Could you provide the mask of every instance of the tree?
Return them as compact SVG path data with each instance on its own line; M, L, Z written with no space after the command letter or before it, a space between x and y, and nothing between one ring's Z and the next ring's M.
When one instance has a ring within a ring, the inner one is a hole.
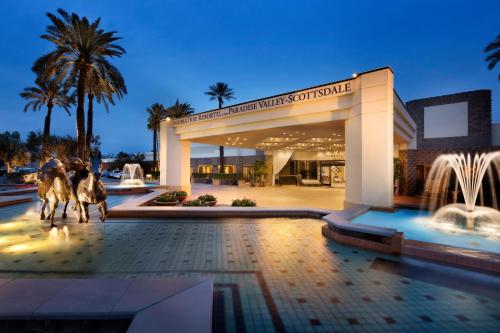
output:
M484 51L486 53L490 52L485 59L488 63L488 68L489 70L493 70L498 62L500 61L500 34L496 36L496 39L487 45ZM500 80L500 75L499 73L498 80Z
M234 91L229 87L227 83L221 82L217 82L216 84L209 86L209 90L205 94L210 96L210 100L217 100L219 109L221 109L225 101L228 101L235 98L234 95ZM224 159L224 147L219 145L220 163L220 173L224 173L225 166Z
M178 99L177 99L174 105L173 105L166 110L166 116L172 118L179 118L183 117L188 116L194 113L194 110L188 102L180 103Z
M33 162L38 161L36 160L41 160L41 150L40 148L42 144L43 138L41 133L39 132L30 131L28 134L27 139L25 144L27 152L30 154L30 161Z
M0 159L6 166L9 173L13 167L23 165L27 162L26 153L26 149L20 137L20 133L16 131L12 132L5 131L7 132L0 133Z
M87 117L87 130L85 144L85 149L88 159L92 156L93 151L91 148L91 144L93 137L93 105L94 99L105 107L106 111L109 112L109 104L115 105L113 95L116 95L120 100L127 92L125 82L121 74L117 68L111 65L111 66L106 73L102 73L94 68L89 71L87 81L87 96L88 100Z
M69 14L62 9L57 9L59 16L49 13L47 15L52 24L46 27L46 33L40 37L49 41L56 45L55 50L41 57L35 62L33 69L37 72L42 72L45 78L49 78L53 76L65 79L67 87L76 85L77 97L77 106L76 117L77 129L78 157L85 159L85 112L84 107L88 76L90 71L98 71L102 77L108 77L114 67L107 59L121 56L126 53L124 49L115 43L122 38L116 36L116 31L107 32L99 27L101 19L90 22L87 17L80 17L75 13Z
M67 94L67 90L63 85L61 81L56 78L47 80L43 80L40 76L35 81L36 86L26 88L19 94L22 98L28 101L24 108L24 112L27 112L28 110L39 111L43 106L47 106L47 112L45 117L42 141L42 159L47 156L47 145L50 134L51 116L54 106L57 106L63 109L70 115L69 108L71 104L71 99Z
M154 103L149 107L145 110L148 114L147 124L147 128L153 132L153 171L157 171L157 160L158 138L159 128L161 120L166 117L166 111L163 105L158 103Z

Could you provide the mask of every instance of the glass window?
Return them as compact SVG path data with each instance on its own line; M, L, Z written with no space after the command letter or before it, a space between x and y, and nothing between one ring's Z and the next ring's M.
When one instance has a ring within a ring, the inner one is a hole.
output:
M224 173L236 173L236 169L235 165L224 165ZM220 165L219 166L218 164L217 169L220 173Z
M247 165L243 166L243 177L245 181L250 181L254 173L254 166L252 165Z
M210 165L202 165L198 166L198 173L203 173L208 174L212 173L212 166Z

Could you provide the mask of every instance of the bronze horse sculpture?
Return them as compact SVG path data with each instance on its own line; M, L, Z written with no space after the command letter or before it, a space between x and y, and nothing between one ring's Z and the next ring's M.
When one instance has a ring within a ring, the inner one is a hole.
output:
M49 213L47 217L51 222L51 227L54 226L54 219L55 211L59 202L65 203L62 217L66 218L67 214L66 213L67 204L71 198L72 199L76 200L76 197L72 196L71 184L63 164L59 159L51 159L43 165L38 176L38 195L43 203L40 218L45 220L45 209L48 203L49 205Z
M71 157L66 161L67 169L73 174L69 178L62 162L56 159L51 159L42 166L39 176L38 187L38 194L43 203L41 215L41 219L45 219L45 208L49 202L49 216L52 228L54 225L54 219L55 211L59 202L65 203L62 217L66 218L66 210L70 199L75 202L74 209L78 210L79 219L79 223L88 222L89 217L88 208L88 204L98 204L101 215L100 220L104 222L107 213L106 192L99 174L93 174L80 158Z

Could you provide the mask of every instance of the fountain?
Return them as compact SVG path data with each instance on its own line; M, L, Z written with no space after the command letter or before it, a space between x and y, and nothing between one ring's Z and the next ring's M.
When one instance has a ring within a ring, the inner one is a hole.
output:
M121 178L120 185L123 186L144 186L144 180L142 168L138 163L132 164L128 163L124 165Z
M156 186L153 184L145 184L144 180L143 171L140 164L134 163L126 163L123 168L121 179L119 185L106 185L106 190L111 194L120 195L140 193L146 193L150 191L150 190Z
M498 210L497 193L497 184L500 179L500 151L487 153L477 154L473 157L469 154L447 154L441 155L434 161L426 181L425 192L429 197L429 210L435 211L431 221L447 229L465 229L492 235L500 233L500 214ZM491 208L485 206L485 198L489 193L491 196L486 198L490 201ZM452 190L452 203L448 205L448 192ZM458 195L461 191L464 203L458 203Z

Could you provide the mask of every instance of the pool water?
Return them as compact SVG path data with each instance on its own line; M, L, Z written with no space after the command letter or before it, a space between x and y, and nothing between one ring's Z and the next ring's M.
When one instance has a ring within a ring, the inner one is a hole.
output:
M404 209L400 209L393 213L374 211L370 211L352 220L355 223L396 229L404 233L404 238L420 241L429 242L476 250L500 253L500 235L488 235L478 234L477 232L458 229L445 230L432 223L429 218L431 213L422 211Z

